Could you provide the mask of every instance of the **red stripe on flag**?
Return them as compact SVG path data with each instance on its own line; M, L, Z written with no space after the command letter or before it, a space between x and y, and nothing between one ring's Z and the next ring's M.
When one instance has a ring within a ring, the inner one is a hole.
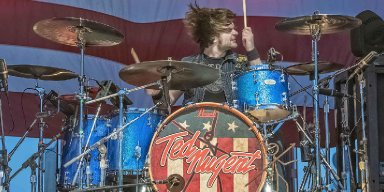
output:
M262 177L261 170L262 172L263 167L262 162L263 164L262 160L255 160L253 164L256 166L256 171L250 171L249 174L249 181L253 180L256 176L258 176L256 180L253 183L252 181L248 187L249 191L257 191L257 189L260 184ZM257 139L253 138L249 138L248 141L248 148L249 152L254 152L261 149L261 146ZM262 155L264 155L263 153Z
M221 190L224 191L229 192L233 192L234 190L234 178L233 174L225 174L222 171L217 179L218 188L217 186L218 191L220 191L220 183L221 185ZM218 138L218 148L219 148L227 152L229 152L233 151L233 138ZM218 151L216 155L216 156L220 156L225 154L219 151Z
M183 173L184 173L183 177L185 180L185 186L184 190L187 192L195 192L200 190L200 174L197 173L193 174L188 174L187 171L189 164L187 164L185 158L183 161ZM198 139L195 144L195 146L200 146L200 142Z
M150 162L151 162L150 167L151 175L153 180L163 180L167 179L167 165L163 166L165 167L160 166L160 161L161 157L166 145L166 143L164 143L160 144L152 145L152 147L153 147L151 151ZM162 191L166 192L167 190L166 185L164 184L159 184L157 185L156 185L159 192L163 192Z

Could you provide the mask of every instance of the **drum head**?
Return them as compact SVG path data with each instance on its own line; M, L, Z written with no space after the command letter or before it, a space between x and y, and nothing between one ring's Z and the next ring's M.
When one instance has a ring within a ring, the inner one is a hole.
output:
M216 191L260 191L264 184L266 173L264 170L267 165L266 151L262 137L255 126L250 119L237 110L225 105L214 103L199 103L182 108L170 115L160 126L154 135L151 144L149 154L150 163L149 168L150 178L155 181L164 180L177 180L174 184L174 189L166 188L173 185L156 184L155 188L160 191ZM179 176L178 179L170 179L175 175Z

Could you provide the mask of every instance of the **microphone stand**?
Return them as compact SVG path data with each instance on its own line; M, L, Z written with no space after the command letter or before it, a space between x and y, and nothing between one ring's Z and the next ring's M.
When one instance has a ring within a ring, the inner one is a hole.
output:
M67 130L63 130L60 132L51 139L51 141L46 144L35 153L30 156L22 165L14 174L10 176L9 182L16 176L24 169L28 167L30 167L32 171L31 174L31 191L34 192L36 191L36 173L35 169L40 167L36 164L35 160L39 157L40 157L43 152L62 135L63 132Z

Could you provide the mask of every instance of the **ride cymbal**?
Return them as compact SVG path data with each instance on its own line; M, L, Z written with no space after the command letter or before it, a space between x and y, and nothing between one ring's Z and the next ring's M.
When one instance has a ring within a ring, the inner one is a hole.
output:
M307 16L303 16L291 18L287 18L281 21L274 26L279 31L285 32L298 35L312 35L312 31L317 27L320 27L320 34L328 34L335 33L355 28L361 25L361 20L357 18L349 16L337 15L317 14Z
M169 72L171 77L168 83L169 83L169 89L178 90L184 90L197 87L203 86L212 83L219 78L219 70L208 66L207 65L189 62L169 60L160 60L156 61L151 61L134 64L128 66L120 70L119 74L120 78L129 84L136 86L141 86L149 84L155 82L159 80L163 77L166 77ZM153 88L159 88L157 87L150 87Z
M286 72L291 75L310 75L314 73L314 63L312 62L308 62L306 63L302 63L290 66L286 68L285 69ZM332 72L336 71L343 68L344 66L340 64L330 62L326 61L319 61L318 64L318 73L320 74Z
M8 73L9 75L18 77L34 79L45 80L58 81L71 79L76 78L79 76L77 74L69 70L52 67L45 66L31 65L8 65Z
M40 21L36 23L33 27L34 32L42 37L55 42L62 44L73 46L79 46L82 42L86 47L93 46L113 46L119 44L123 41L124 37L121 33L114 28L105 24L94 21L84 19L80 18L67 17L63 18L53 18Z

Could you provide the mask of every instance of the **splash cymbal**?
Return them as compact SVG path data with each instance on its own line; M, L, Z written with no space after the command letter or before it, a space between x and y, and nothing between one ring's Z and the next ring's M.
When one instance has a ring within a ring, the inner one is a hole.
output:
M79 46L82 41L85 47L93 46L113 46L119 44L123 41L124 37L121 33L111 26L94 21L84 19L80 18L66 17L64 18L53 18L40 21L36 23L33 27L34 32L42 37L55 42L62 44L73 46Z
M71 79L76 78L79 76L77 74L69 70L52 67L47 66L29 65L8 65L8 71L9 75L18 77L34 79L45 80L58 81Z
M119 74L120 78L129 84L136 86L141 86L149 84L155 82L159 80L163 77L167 76L167 73L171 73L171 78L169 84L170 89L177 90L184 90L188 89L202 86L207 85L213 82L218 79L219 75L218 69L213 68L203 64L189 62L170 60L159 60L157 61L151 61L134 64L128 66L120 70Z
M296 17L292 18L287 18L281 21L274 26L279 31L285 32L298 35L312 35L311 31L316 27L320 27L320 34L328 34L335 33L355 28L361 25L361 20L357 18L349 16L337 15L317 14L312 15Z

